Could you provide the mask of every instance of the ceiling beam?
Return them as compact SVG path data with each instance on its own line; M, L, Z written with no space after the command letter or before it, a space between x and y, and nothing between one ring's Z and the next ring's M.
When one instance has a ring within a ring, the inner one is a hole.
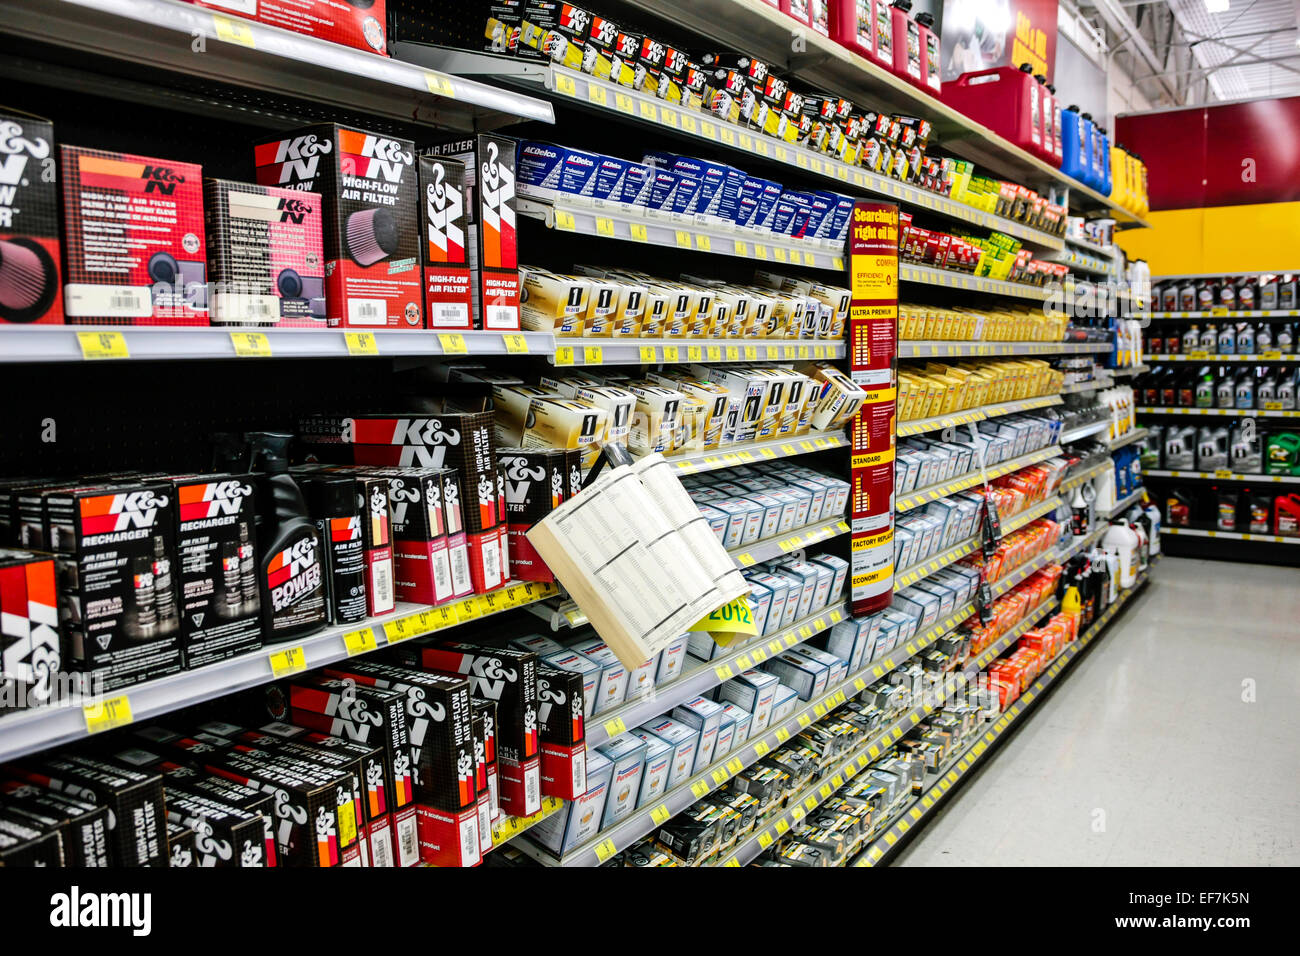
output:
M1131 43L1137 55L1145 64L1150 73L1150 79L1158 80L1175 105L1183 105L1179 91L1162 75L1162 65L1143 36L1118 0L1093 0L1096 11L1111 29L1122 37L1126 43Z

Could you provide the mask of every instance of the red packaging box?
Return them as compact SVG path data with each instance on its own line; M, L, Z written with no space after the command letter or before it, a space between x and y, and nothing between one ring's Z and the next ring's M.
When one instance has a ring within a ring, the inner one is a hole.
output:
M386 0L190 0L200 6L248 18L273 26L386 56Z
M59 171L62 187L65 276L63 307L68 324L166 325L205 326L209 323L202 170L198 164L61 145Z
M329 123L281 134L253 148L258 184L320 193L324 209L323 231L327 320L330 327L373 329L415 329L424 327L419 246L419 202L414 143Z
M474 742L476 805L481 852L486 853L492 849L492 824L493 812L487 774L485 716L478 706L476 701L471 700L472 718L472 733Z
M554 576L526 537L527 531L564 501L565 460L564 449L532 449L510 448L498 450L498 462L502 470L505 489L505 510L509 543L509 568L512 578L528 581L554 582Z
M391 835L395 853L395 865L399 867L414 867L421 863L418 829L418 807L413 803L390 814Z
M457 567L464 595L472 590L463 532L455 536L459 542L457 551L452 552L447 516L444 507L444 482L450 479L459 527L459 487L453 469L412 469L383 470L375 473L387 478L393 525L393 548L397 598L403 601L437 606L455 600L457 587L453 580L453 565Z
M41 164L50 162L54 151L53 127L49 120L7 109L0 112L0 141L3 145L3 160L0 164L0 324L59 324L63 322L63 294L60 267L58 184L45 174Z
M465 164L450 157L424 155L419 158L419 184L423 211L421 244L426 323L429 328L441 330L470 329L474 327L473 305L474 291L467 248L467 234L471 226L466 205Z
M541 789L543 794L570 800L578 799L587 792L583 675L550 667L538 662L538 720L540 731L540 761Z
M482 852L478 830L478 812L476 807L457 812L443 810L424 804L417 804L417 819L420 859L425 864L441 867L476 867L482 860Z
M470 219L470 240L467 251L474 293L474 328L497 331L516 331L520 329L520 284L518 270L515 176L516 142L510 138L489 135L478 136L441 144L428 151L430 155L457 159L464 164L468 214Z
M49 704L53 696L55 679L61 668L61 649L54 556L18 549L0 549L0 701L0 713L12 709L25 709Z
M482 717L483 724L484 762L486 773L486 782L489 794L490 817L495 818L500 812L500 796L498 759L496 746L497 736L497 702L477 697L471 697L472 709L476 718Z

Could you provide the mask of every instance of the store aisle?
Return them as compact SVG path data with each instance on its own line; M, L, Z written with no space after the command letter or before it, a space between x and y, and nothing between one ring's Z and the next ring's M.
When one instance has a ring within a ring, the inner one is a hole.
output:
M1300 865L1300 652L1300 573L1296 569L1165 557L1155 568L1152 583L981 772L899 857L898 865L927 866L996 865Z

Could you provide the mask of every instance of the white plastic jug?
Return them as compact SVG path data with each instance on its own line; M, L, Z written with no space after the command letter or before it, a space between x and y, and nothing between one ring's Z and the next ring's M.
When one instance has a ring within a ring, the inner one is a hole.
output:
M1159 508L1152 504L1148 504L1144 510L1150 522L1151 528L1149 546L1149 554L1153 557L1160 554L1160 527L1161 521Z
M1119 587L1125 589L1131 588L1136 580L1139 564L1139 540L1135 531L1128 525L1121 523L1112 524L1103 537L1101 544L1108 556L1114 556L1117 562L1117 575Z

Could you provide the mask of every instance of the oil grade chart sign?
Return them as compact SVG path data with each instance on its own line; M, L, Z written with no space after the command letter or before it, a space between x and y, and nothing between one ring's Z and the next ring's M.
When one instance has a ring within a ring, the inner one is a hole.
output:
M894 438L896 395L898 272L898 206L861 201L854 205L848 241L851 300L849 323L850 368L853 380L867 395L852 425L852 555L851 604L854 615L872 614L889 606L893 596Z

